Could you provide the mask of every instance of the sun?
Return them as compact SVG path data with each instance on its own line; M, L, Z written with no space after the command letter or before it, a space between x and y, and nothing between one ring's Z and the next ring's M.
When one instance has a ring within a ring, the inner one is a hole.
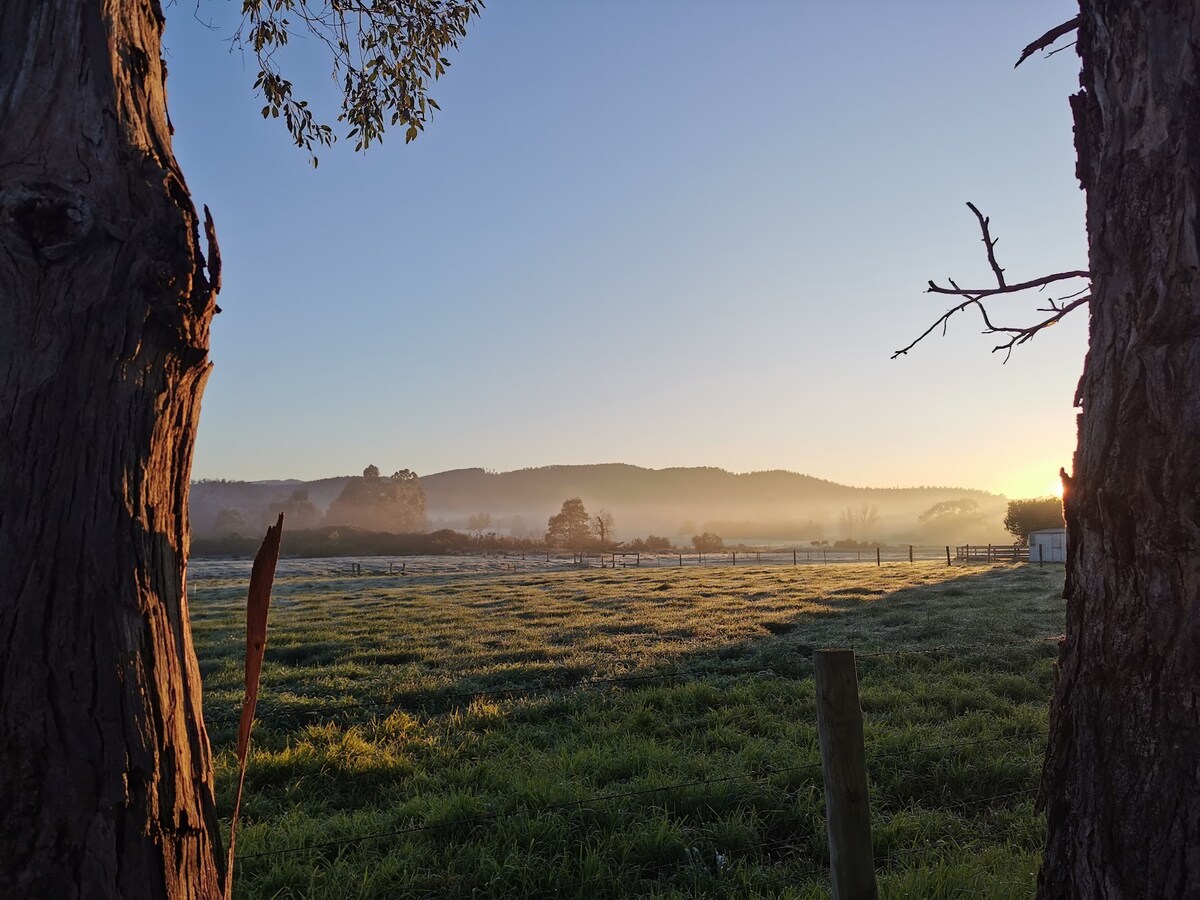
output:
M1057 480L1051 484L1045 492L1045 496L1052 496L1061 498L1063 495L1063 486L1061 480Z

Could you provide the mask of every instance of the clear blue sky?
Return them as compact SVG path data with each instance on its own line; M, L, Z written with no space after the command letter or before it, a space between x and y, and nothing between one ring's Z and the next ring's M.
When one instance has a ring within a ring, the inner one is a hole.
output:
M1085 313L1038 337L1003 366L975 320L964 317L905 359L888 360L949 304L922 291L929 277L983 285L991 280L967 199L990 215L1011 280L1086 265L1082 196L1076 183L1068 96L1078 81L1073 51L1012 67L1022 46L1075 12L1071 0L816 3L689 0L494 0L433 92L443 109L418 141L405 147L401 133L364 155L338 144L314 171L279 123L260 119L251 60L229 52L232 3L180 4L168 8L168 88L178 154L196 201L212 207L224 255L225 278L194 470L195 477L317 477L358 471L368 463L426 473L470 465L500 470L559 463L624 462L648 466L713 465L736 471L783 468L861 485L957 484L1023 495L1046 492L1074 450L1073 394L1086 344ZM329 79L317 49L299 43L292 78L334 114ZM1036 304L1008 299L1016 318Z

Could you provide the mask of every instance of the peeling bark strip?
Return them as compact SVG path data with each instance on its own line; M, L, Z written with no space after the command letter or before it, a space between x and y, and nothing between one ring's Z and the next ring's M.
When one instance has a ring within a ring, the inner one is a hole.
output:
M1045 49L1053 45L1058 39L1079 27L1081 17L1077 16L1049 30L1024 48L1013 68L1018 67L1028 58L1037 51Z
M275 525L270 527L254 560L248 592L245 667L245 692L238 734L237 754L239 767L239 777L231 823L224 896L229 900L232 896L236 831L243 791L251 732L266 644L268 608L279 555L284 516L281 512Z
M1039 881L1040 898L1179 898L1200 896L1200 243L1200 5L1192 0L1082 0L1078 42L1082 90L1073 97L1079 177L1085 192L1092 287L1089 348L1080 389L1079 443L1064 503L1069 535L1066 590L1068 617L1043 785L1048 822L1046 855Z
M0 4L0 436L0 794L0 897L18 898L220 898L223 869L209 745L201 714L201 684L190 632L186 591L187 491L215 298L216 265L206 267L200 244L204 233L171 150L160 49L162 16L157 0L3 0Z

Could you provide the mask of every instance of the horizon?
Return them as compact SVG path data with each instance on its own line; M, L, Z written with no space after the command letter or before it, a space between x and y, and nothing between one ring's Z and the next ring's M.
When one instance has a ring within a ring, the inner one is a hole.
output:
M989 494L1007 500L1061 497L1061 490L1049 490L1040 494L1016 497L982 488L959 484L899 484L887 485L857 484L838 481L807 472L779 468L736 471L712 465L652 467L612 461L602 463L568 464L554 464L498 470L480 466L464 466L416 474L419 479L462 472L475 471L497 476L548 469L572 468L626 467L651 472L678 471L713 471L736 476L775 474L791 475L851 489L869 491L963 491ZM312 477L275 477L244 479L216 476L192 477L192 483L298 484L362 476L362 471L347 473L329 474ZM391 467L382 465L379 472L384 473Z

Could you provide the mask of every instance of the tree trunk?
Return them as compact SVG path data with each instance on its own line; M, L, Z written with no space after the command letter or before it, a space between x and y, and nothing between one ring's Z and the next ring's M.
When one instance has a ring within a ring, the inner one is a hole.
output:
M3 0L0 6L0 441L0 896L50 898L218 897L223 877L209 746L201 715L199 674L190 635L185 588L188 483L218 277L210 222L208 272L199 246L199 220L172 154L160 51L162 16L157 0Z
M1200 5L1191 0L1081 0L1082 91L1073 98L1080 181L1086 191L1092 289L1089 349L1079 395L1082 408L1073 479L1065 479L1069 546L1066 587L1067 625L1044 780L1049 833L1038 895L1044 898L1172 898L1200 896L1200 253L1197 216L1200 209Z

